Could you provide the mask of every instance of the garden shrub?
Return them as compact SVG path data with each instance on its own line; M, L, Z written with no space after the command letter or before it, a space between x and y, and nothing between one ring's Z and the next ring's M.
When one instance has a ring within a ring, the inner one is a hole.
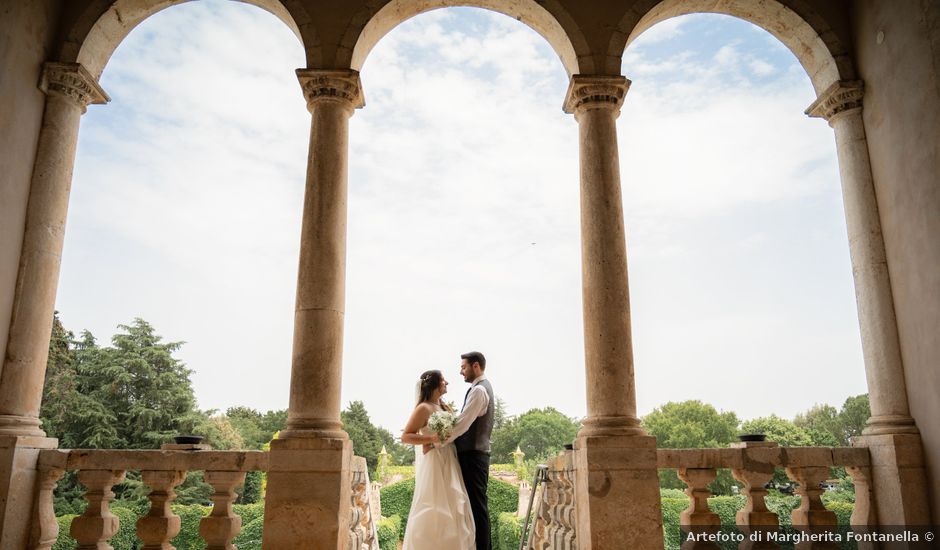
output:
M398 542L401 537L402 528L400 516L394 515L390 517L382 518L377 525L377 531L380 550L397 550L398 546Z
M242 521L241 523L243 528L249 523L260 517L263 517L264 511L264 501L250 504L237 504L232 506L235 514L241 517Z
M687 499L687 496L684 491L680 489L670 488L660 488L660 494L661 498L680 499Z
M689 502L687 498L665 498L661 499L662 516L663 520L664 540L666 548L672 550L678 549L681 542L680 523L679 516L688 506Z
M729 526L734 526L736 522L735 516L737 511L743 508L747 498L741 495L739 496L721 496L709 498L708 503L711 511L718 514L722 525Z
M496 524L494 525L495 543L492 547L496 550L518 550L521 537L521 519L514 512L502 512L498 517Z
M491 529L492 547L497 545L496 531L500 514L509 512L516 513L518 506L518 488L512 484L495 479L490 477L488 481L488 488L487 492Z
M117 532L109 541L115 550L136 550L143 545L138 541L136 533L136 522L140 515L134 509L121 507L111 509L112 513L119 518L119 528Z
M72 521L78 515L72 514L56 517L59 530L57 539L52 548L52 550L70 550L74 549L76 545L76 541L69 536L69 531Z
M791 518L792 511L798 507L800 502L800 497L795 495L785 495L780 494L776 495L769 495L764 499L768 509L778 515L779 523L781 527L788 527L792 525Z
M839 489L837 490L824 492L821 496L823 502L828 508L830 503L835 502L848 503L852 503L854 504L856 496L854 491L848 491Z
M193 505L172 505L172 512L181 517L181 529L179 533L175 538L171 540L171 544L178 550L201 550L206 545L199 534L199 524L202 518L210 514L211 507L195 504Z
M381 513L384 517L398 516L401 520L401 528L399 531L399 538L402 539L410 510L415 484L414 478L410 478L384 487L380 491Z
M837 521L840 526L845 525L850 525L850 519L854 509L854 503L834 501L826 504L826 508L835 513L837 517Z
M261 550L262 546L262 540L263 524L264 520L263 516L260 516L245 524L243 516L243 525L240 533L233 541L239 550Z

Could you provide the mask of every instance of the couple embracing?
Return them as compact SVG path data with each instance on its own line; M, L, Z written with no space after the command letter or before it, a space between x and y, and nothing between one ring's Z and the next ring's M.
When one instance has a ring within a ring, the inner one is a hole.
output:
M490 524L487 506L487 490L490 456L490 437L494 422L495 399L491 385L484 375L486 360L479 351L461 355L460 372L465 382L470 383L460 414L455 418L442 397L447 391L448 383L440 371L434 370L423 373L417 386L418 394L416 407L402 435L403 443L417 445L415 489L411 508L407 521L403 550L490 550Z

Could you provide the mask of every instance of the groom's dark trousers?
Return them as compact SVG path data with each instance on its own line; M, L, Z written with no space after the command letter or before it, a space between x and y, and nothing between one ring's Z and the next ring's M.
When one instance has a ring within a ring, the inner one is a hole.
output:
M478 451L464 451L458 453L458 459L470 503L476 531L476 550L491 550L491 529L488 509L487 488L489 473L490 457L489 453Z

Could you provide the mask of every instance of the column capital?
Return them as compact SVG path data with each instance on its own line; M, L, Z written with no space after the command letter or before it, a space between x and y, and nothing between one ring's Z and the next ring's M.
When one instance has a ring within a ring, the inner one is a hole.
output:
M86 110L88 104L105 104L110 101L110 97L101 87L93 76L80 63L45 62L39 87L48 96L57 95L71 100L80 107L83 114Z
M563 106L564 112L577 115L581 110L603 108L613 110L618 114L631 83L628 79L620 75L582 75L578 74L571 77Z
M864 92L863 80L852 80L850 81L837 81L818 96L816 100L805 110L805 114L811 117L822 118L831 123L839 114L861 109Z
M351 69L345 70L297 69L296 73L301 85L308 107L308 111L312 111L315 104L319 101L327 101L341 103L353 110L363 107L365 103L359 72Z

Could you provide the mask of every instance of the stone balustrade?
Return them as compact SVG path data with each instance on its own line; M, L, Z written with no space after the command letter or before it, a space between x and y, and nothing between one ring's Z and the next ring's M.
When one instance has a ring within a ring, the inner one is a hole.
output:
M686 493L689 497L689 507L680 515L680 525L696 531L717 531L720 525L718 515L710 510L707 499L711 496L708 486L716 477L718 469L730 469L733 475L743 486L741 493L746 497L746 505L736 514L736 524L743 532L775 530L779 524L778 516L765 505L766 485L773 477L776 469L783 468L790 479L798 484L796 492L801 498L799 507L791 513L792 525L798 529L815 531L833 529L838 525L835 513L826 509L820 497L823 491L821 483L830 477L831 467L845 467L855 484L856 500L850 522L854 526L873 526L877 523L871 488L871 460L868 448L780 447L774 442L735 443L729 448L683 449L658 449L657 454L658 469L675 469L687 487ZM694 543L687 548L712 548L711 543ZM777 548L765 545L758 547Z
M53 489L66 470L78 471L78 481L86 487L85 499L89 503L83 514L73 520L69 534L77 541L79 550L110 548L108 541L118 532L119 520L109 509L109 503L115 498L112 488L123 480L128 470L140 470L143 484L149 488L150 509L136 523L136 531L144 550L169 550L173 548L169 541L180 532L181 518L172 512L170 505L176 497L175 488L185 479L187 471L203 471L205 482L213 487L211 513L200 521L199 533L206 543L206 550L235 550L232 541L241 531L241 518L232 511L237 489L243 482L248 471L268 471L269 453L261 451L162 450L72 450L53 449L41 451L29 550L50 550L58 537L58 526L53 509ZM378 542L374 520L370 505L370 485L365 458L353 457L350 466L352 493L349 548L357 550L378 550Z
M823 530L836 528L836 515L825 508L820 497L823 491L820 484L830 477L830 468L845 467L855 485L856 500L850 524L857 527L876 525L877 520L871 490L871 461L868 448L780 447L774 442L750 442L735 444L729 448L685 449L657 449L657 466L661 469L675 469L688 487L689 507L680 515L680 524L698 531L717 531L721 525L718 515L709 509L708 499L711 495L708 485L716 479L718 469L730 469L733 475L743 486L741 492L746 499L745 505L736 515L736 525L745 532L774 529L780 524L777 515L768 509L764 500L767 493L765 486L773 478L776 468L784 469L789 478L799 484L796 492L801 498L800 505L791 513L792 524L800 529ZM549 464L548 481L540 486L536 498L530 548L538 550L572 550L577 548L574 470L574 452L565 450ZM714 543L693 543L682 548L715 548ZM778 548L774 544L756 543L746 548Z
M374 511L371 502L373 492L369 479L366 458L354 456L351 463L352 497L349 543L348 549L353 550L379 550L376 522L378 518L374 516Z
M576 529L574 451L567 450L561 452L548 466L548 480L536 488L538 492L534 506L535 514L534 516L530 547L537 550L575 550L577 546Z

